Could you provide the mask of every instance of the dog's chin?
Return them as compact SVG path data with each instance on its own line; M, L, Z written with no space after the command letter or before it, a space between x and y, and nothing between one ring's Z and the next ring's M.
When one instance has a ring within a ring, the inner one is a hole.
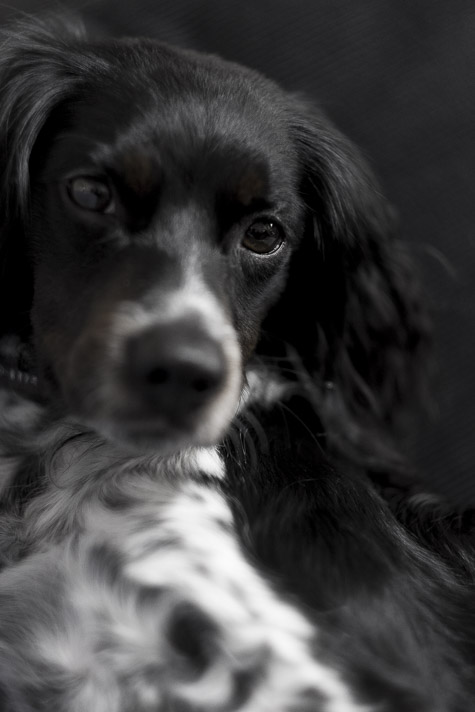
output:
M223 423L223 427L219 428L206 427L206 423L190 424L179 427L163 422L115 420L97 420L85 419L87 426L116 447L136 456L149 455L169 456L191 447L210 447L218 444L224 433L227 423Z

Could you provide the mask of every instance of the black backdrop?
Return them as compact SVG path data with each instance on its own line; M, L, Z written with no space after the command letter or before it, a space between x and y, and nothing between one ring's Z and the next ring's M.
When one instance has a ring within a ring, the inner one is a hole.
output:
M402 233L411 246L422 273L427 295L434 314L438 368L433 381L434 405L415 442L414 457L428 483L458 503L475 504L475 46L475 0L285 0L61 0L10 0L14 6L0 6L0 22L21 11L36 12L62 7L79 9L86 18L119 34L150 35L169 42L216 53L254 67L293 90L301 90L319 102L341 128L361 146L381 178L386 192L399 211Z

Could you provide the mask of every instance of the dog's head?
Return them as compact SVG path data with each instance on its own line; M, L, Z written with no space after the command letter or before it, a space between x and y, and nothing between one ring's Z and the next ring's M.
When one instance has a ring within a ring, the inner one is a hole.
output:
M139 446L151 445L166 450L188 444L209 444L219 440L236 411L247 364L256 350L262 355L279 341L291 345L319 383L331 382L346 410L387 419L408 385L411 357L418 350L423 324L399 249L392 239L388 210L368 172L353 148L317 113L254 72L211 57L178 50L147 40L93 41L60 22L20 28L4 40L0 75L1 215L1 334L17 334L20 341L32 344L38 378L48 396L104 435Z

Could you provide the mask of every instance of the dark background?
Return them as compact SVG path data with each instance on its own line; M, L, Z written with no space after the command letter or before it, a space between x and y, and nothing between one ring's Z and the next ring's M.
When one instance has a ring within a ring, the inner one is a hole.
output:
M422 276L434 317L438 367L433 380L434 405L415 442L414 457L428 483L461 504L475 504L475 0L66 0L60 3L49 0L13 0L14 5L0 5L0 22L22 11L40 13L46 9L75 8L96 24L118 34L149 35L176 44L212 52L254 67L277 80L290 90L300 90L316 100L334 120L362 148L382 180L386 193L399 211L402 235L410 244Z

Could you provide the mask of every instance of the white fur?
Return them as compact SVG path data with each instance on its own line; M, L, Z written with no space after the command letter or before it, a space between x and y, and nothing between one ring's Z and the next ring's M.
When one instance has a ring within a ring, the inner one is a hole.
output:
M290 396L295 387L291 382L282 378L277 372L273 373L267 368L261 368L257 365L246 368L246 380L242 390L239 405L238 412L245 410L245 408L257 403L261 406L268 408Z
M190 449L170 458L131 458L90 434L71 438L73 425L63 425L41 435L48 486L27 508L25 538L34 553L24 562L0 577L0 593L16 590L16 612L30 628L27 650L22 652L26 674L34 674L36 659L48 664L65 686L68 710L76 712L127 712L154 712L173 709L174 701L182 700L209 712L223 712L232 704L237 674L259 670L241 712L295 712L306 707L303 696L313 693L323 698L322 712L368 712L369 708L356 703L340 674L315 657L319 636L301 612L277 595L244 555L235 533L232 514L222 494L199 481L203 473L214 479L224 477L223 463L215 449ZM216 649L200 676L182 674L167 633L172 617L186 604L201 612L217 631ZM29 588L33 580L40 589L44 580L53 599L36 614L29 601ZM124 504L115 508L114 497Z

